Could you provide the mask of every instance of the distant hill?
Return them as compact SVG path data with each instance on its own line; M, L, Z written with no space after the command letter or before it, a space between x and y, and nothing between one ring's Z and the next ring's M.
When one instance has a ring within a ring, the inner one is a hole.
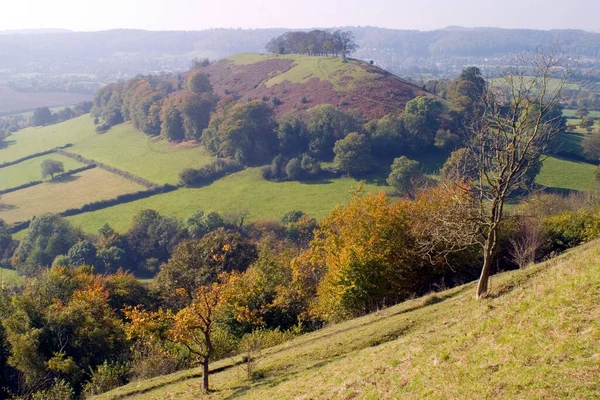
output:
M310 108L320 104L330 104L343 110L355 110L368 120L381 117L387 114L399 114L404 108L407 102L420 95L428 94L417 86L366 62L350 59L345 64L341 58L294 55L281 56L254 54L239 54L211 64L204 69L209 75L216 93L221 96L229 92L241 101L255 99L272 102L275 106L276 115L280 117L292 111Z
M28 72L44 72L53 71L101 74L133 74L164 70L186 70L192 57L207 57L213 60L244 52L264 52L266 44L270 39L290 30L286 29L211 29L200 31L167 31L113 30L97 32L67 32L50 34L33 30L22 34L0 35L0 69L28 70ZM354 56L366 60L374 60L376 64L396 73L407 74L425 71L431 73L453 73L465 64L476 62L481 65L493 65L501 62L500 58L511 53L535 48L540 44L551 44L558 40L575 56L600 60L600 34L576 30L553 30L549 31L516 29L451 27L433 31L422 31L387 29L375 27L343 27L352 31L360 48Z
M63 33L74 32L66 29L53 29L49 28L45 29L41 28L39 29L25 29L3 30L0 31L0 35L13 35L17 34L21 35L36 34L44 34Z

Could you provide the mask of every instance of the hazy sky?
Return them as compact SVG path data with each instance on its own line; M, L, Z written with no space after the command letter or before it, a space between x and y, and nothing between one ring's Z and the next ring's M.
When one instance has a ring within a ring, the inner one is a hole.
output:
M430 30L452 25L544 29L573 28L600 32L600 0L571 0L566 2L554 0L357 0L135 0L0 0L0 30L31 28L63 28L81 31L98 30L117 28L133 28L155 30L197 30L216 27L241 28L285 27L292 28L327 27L351 25L370 25L390 28Z

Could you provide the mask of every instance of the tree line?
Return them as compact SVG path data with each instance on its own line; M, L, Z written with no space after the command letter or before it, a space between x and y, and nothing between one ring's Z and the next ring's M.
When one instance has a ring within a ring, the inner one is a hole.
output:
M355 41L354 34L350 31L344 31L338 30L331 32L320 30L313 30L308 32L300 31L287 32L269 41L266 46L266 50L275 54L303 54L317 56L340 56L344 58L357 50L358 46Z

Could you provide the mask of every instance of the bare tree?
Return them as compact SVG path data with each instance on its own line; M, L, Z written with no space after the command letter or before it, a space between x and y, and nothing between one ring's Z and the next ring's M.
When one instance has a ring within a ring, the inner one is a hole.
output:
M498 231L504 216L504 207L506 199L531 178L531 170L538 168L547 146L559 129L563 115L557 115L556 106L560 103L562 91L569 73L566 57L559 50L558 46L554 46L551 50L546 52L542 49L535 53L522 55L513 66L502 72L500 78L490 81L481 100L483 116L474 120L468 131L468 158L476 172L475 177L468 186L464 186L471 194L476 201L478 219L476 236L483 249L483 265L476 293L478 300L487 294L493 258L498 246Z

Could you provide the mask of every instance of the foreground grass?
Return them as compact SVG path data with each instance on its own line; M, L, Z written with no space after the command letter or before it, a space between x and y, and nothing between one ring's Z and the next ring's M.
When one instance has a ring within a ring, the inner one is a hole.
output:
M594 175L595 165L583 162L554 157L549 157L544 160L540 173L536 178L536 183L554 189L564 190L589 191L596 191L600 190L600 184L595 180Z
M44 156L27 160L18 164L0 169L0 190L16 187L29 182L41 180L41 163L45 160L49 159L59 161L63 163L65 172L67 172L82 167L84 165L70 158L57 154L51 154Z
M115 126L105 133L96 135L76 144L69 151L83 156L118 168L127 171L156 183L163 184L167 183L176 184L179 180L179 173L185 168L198 168L213 161L213 157L208 154L204 148L197 145L193 146L182 144L174 146L159 138L153 138L137 130L129 122Z
M310 215L319 218L330 212L336 205L348 202L351 197L351 190L356 186L357 180L345 178L306 183L298 182L270 182L262 179L258 168L250 168L219 180L208 186L196 189L180 189L176 191L97 211L68 218L70 222L90 233L95 232L107 222L116 230L120 232L126 231L130 226L131 218L140 210L149 208L157 210L164 215L185 218L197 210L226 212L246 209L250 213L247 220L266 219L278 219L287 212L293 210L301 210ZM387 190L389 188L367 183L363 189L367 191Z
M19 286L24 283L24 278L18 275L18 274L15 270L0 268L0 288L10 288L14 287Z
M49 150L69 143L74 144L81 141L96 135L94 128L93 121L89 115L84 115L58 124L42 127L33 127L24 129L13 134L3 141L3 143L0 147L0 163L16 160L29 155Z
M121 194L136 192L145 188L99 168L95 168L77 174L47 182L25 189L3 195L0 201L0 218L9 223L29 220L34 216L46 213L56 213L71 208L75 208L94 201L113 198Z
M206 396L201 393L201 371L196 369L133 383L97 397L97 399L229 399L233 398L256 399L397 399L478 399L493 398L554 399L563 398L596 399L600 394L600 243L594 242L545 263L492 277L491 294L482 301L474 300L474 283L403 303L380 312L326 328L265 351L257 363L256 380L248 380L238 358L228 359L213 364L222 371L211 375L212 392Z

